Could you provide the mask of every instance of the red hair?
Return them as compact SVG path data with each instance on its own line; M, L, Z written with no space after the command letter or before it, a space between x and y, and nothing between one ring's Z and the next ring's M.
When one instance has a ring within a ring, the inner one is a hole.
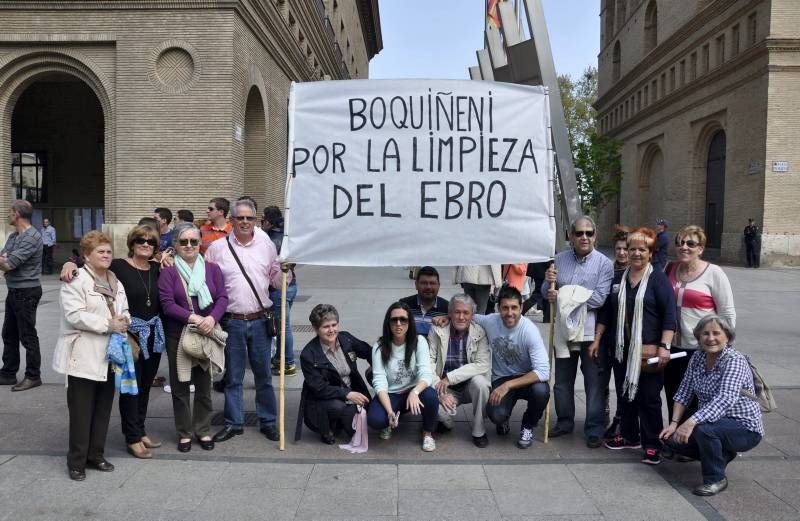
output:
M656 244L656 239L657 235L655 231L649 228L643 227L638 227L631 231L627 236L627 244L629 248L632 241L642 241L653 256Z

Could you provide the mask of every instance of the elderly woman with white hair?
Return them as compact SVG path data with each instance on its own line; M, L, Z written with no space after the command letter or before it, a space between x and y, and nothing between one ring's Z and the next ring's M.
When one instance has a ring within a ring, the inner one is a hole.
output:
M693 354L681 384L675 396L671 423L659 434L666 446L681 454L701 461L703 484L693 490L694 494L702 496L716 495L727 487L726 466L737 454L754 448L761 440L764 434L761 412L758 402L752 398L755 394L753 375L746 357L732 347L735 331L727 320L717 315L708 315L698 322L693 332L702 349ZM696 412L687 418L683 418L689 404L695 396L699 404Z

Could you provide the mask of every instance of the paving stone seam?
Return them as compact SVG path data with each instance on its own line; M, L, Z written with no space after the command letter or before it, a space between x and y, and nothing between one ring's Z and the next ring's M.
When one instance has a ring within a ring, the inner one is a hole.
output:
M702 516L709 521L726 521L725 517L709 503L700 497L693 494L690 489L683 484L669 469L663 466L659 466L655 468L657 474L667 483Z
M799 510L795 506L789 503L779 496L777 495L768 488L762 484L759 480L755 479L752 481L758 486L778 500L781 503L787 506L788 508L797 512Z

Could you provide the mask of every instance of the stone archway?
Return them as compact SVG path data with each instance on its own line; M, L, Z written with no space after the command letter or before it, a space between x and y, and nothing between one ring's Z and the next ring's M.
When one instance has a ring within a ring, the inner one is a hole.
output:
M725 178L726 144L726 135L724 130L720 129L712 135L707 151L705 199L705 216L704 227L707 237L706 248L717 249L721 247L724 224Z
M662 217L664 192L663 167L664 158L661 148L656 144L649 144L642 155L637 195L637 225L652 227L656 218Z
M266 194L267 168L267 138L265 109L263 99L258 87L253 85L248 93L245 110L244 175L244 193L251 196L259 203L260 209L265 204Z

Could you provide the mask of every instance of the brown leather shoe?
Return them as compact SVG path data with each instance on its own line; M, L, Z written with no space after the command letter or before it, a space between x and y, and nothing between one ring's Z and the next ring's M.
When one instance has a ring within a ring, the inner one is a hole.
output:
M21 382L17 384L12 387L12 392L23 391L31 389L42 385L42 381L41 378L33 378L25 377Z
M144 446L148 449L160 448L162 446L162 442L158 441L155 441L151 439L147 436L142 436L141 441Z
M136 443L130 444L127 447L127 451L132 455L137 458L142 459L148 459L152 458L152 454L149 449L147 449L141 441Z

